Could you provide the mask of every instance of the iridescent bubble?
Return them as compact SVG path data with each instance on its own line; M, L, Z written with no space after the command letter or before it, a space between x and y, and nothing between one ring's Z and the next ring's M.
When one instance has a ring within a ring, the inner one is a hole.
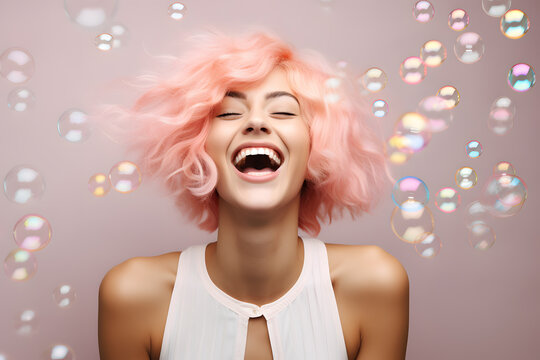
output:
M186 8L185 5L179 2L175 2L171 4L170 4L168 8L168 13L171 18L175 20L180 20L181 18L182 20L185 15Z
M373 101L372 110L373 114L377 117L383 117L387 115L388 111L388 104L383 100L381 99Z
M49 360L75 360L76 358L74 351L68 345L62 344L55 344L50 346L45 350L44 355L44 359Z
M425 148L431 139L431 132L428 121L425 116L418 113L410 112L402 115L396 122L394 128L394 134L401 136L403 141L403 146L400 151L411 153L417 153Z
M469 229L474 223L481 222L488 223L488 219L491 219L486 207L479 201L477 200L472 202L466 207L465 212L465 223Z
M395 207L391 216L391 226L392 230L397 237L407 243L417 243L422 241L422 235L426 233L432 233L434 229L434 219L429 207L414 200L407 200L406 202L401 204L400 207Z
M429 21L433 18L434 14L434 8L432 4L428 1L422 0L415 2L413 9L413 15L416 21L420 22L425 23Z
M70 142L79 143L86 141L91 136L91 126L87 114L81 110L77 109L68 109L59 118L57 128L60 136Z
M53 292L53 298L56 304L61 308L65 308L69 307L73 304L76 299L77 295L75 291L72 286L66 284L62 284L55 288Z
M447 107L447 102L442 98L438 96L429 96L423 99L422 99L418 106L418 112L426 118L428 122L430 132L440 132L446 130L449 126L453 119L453 115L451 109Z
M112 47L114 48L118 48L126 45L127 42L129 37L129 32L127 28L123 25L121 24L116 24L112 26L111 26L108 32L112 37L113 38L112 43Z
M501 31L507 38L514 39L518 39L524 36L529 29L530 24L528 16L520 10L514 9L506 12L501 18L500 23L500 27Z
M419 178L412 176L401 177L394 185L392 192L392 199L395 205L401 208L404 203L409 207L412 203L407 200L415 200L414 204L422 206L428 202L429 198L429 191L427 185ZM402 210L415 211L418 209L411 209L410 207Z
M508 217L517 214L521 209L527 198L527 187L524 181L519 176L506 174L502 175L493 175L487 182L483 190L482 198L482 202L486 207L490 214L497 217Z
M399 165L404 164L408 160L412 153L408 151L407 146L409 142L408 139L402 136L394 134L387 140L385 148L385 152L388 159L391 163Z
M460 35L456 40L454 47L454 52L456 56L459 61L466 64L470 64L475 63L481 59L484 53L485 49L484 43L481 37L476 33L472 32L468 32Z
M30 110L34 107L35 103L35 97L32 91L28 89L24 88L16 88L9 93L7 100L8 106L12 111L17 112L24 112Z
M460 95L458 91L455 87L450 85L447 85L442 87L438 90L436 95L444 100L446 108L449 109L453 108L458 105L458 104L460 100Z
M403 81L409 84L417 84L421 82L425 77L427 73L426 66L422 59L418 57L408 57L401 63L400 68L400 76Z
M516 107L514 103L510 98L506 97L499 97L492 103L491 108L491 109L502 108L507 110L512 114L510 115L514 116L516 111Z
M142 176L137 165L131 162L127 161L123 161L118 163L112 167L109 173L109 178L112 185L116 191L123 193L128 193L134 191L140 185Z
M374 67L369 69L364 73L360 76L359 81L365 89L372 93L378 92L384 88L387 82L387 76L384 71L379 68Z
M108 33L102 33L96 37L94 42L96 47L100 50L103 51L108 51L112 49L113 45L113 41L114 39L112 35Z
M501 161L496 164L493 170L493 175L515 175L516 173L515 169L511 163L506 161Z
M15 331L18 335L22 336L26 336L31 335L37 332L37 328L38 320L36 312L33 310L28 309L21 312L17 317L15 323Z
M102 173L97 173L90 177L88 187L90 191L94 196L99 197L105 196L109 192L111 188L111 184L109 179L107 175Z
M421 240L417 243L414 244L415 250L419 255L425 258L432 258L439 254L442 243L438 236L432 233L424 233L420 238Z
M41 198L45 189L45 184L41 175L34 169L28 166L21 165L15 167L9 171L4 180L4 191L6 196L10 201L21 204L25 204L35 199Z
M523 63L518 63L511 68L508 74L508 83L514 91L522 92L527 91L534 86L535 82L535 73L533 69L530 65Z
M477 184L477 175L474 169L470 167L463 167L458 169L455 176L455 180L458 187L462 189L466 190L470 189Z
M461 198L457 191L450 187L446 187L441 189L436 193L435 198L435 204L438 209L446 213L451 213L455 211L459 206L461 202Z
M90 28L99 26L113 18L117 5L117 0L64 0L64 6L66 13L70 19L79 25Z
M464 29L468 26L469 22L469 17L466 11L462 9L454 9L449 15L448 26L449 24L450 29L457 31L460 31Z
M503 135L507 133L513 126L514 122L514 116L510 109L502 107L496 107L491 110L488 119L488 127L494 134L499 135Z
M482 0L482 7L485 13L490 16L493 17L500 17L507 11L508 11L511 5L511 0Z
M29 251L37 251L42 249L49 244L52 234L50 223L44 217L37 215L26 215L20 219L14 226L13 233L14 238L19 248Z
M471 140L473 141L468 142L466 146L466 150L467 154L470 158L475 158L479 157L482 153L483 152L483 148L481 144L477 141L475 140Z
M486 250L493 246L496 237L494 232L492 228L488 224L481 221L478 221L471 224L468 228L468 240L471 247L478 250Z
M25 49L15 47L6 49L0 56L0 74L12 83L19 84L28 81L33 75L35 67L32 55Z
M6 257L4 261L4 269L8 277L9 278L14 281L25 281L31 278L35 273L37 269L37 262L35 256L31 252L17 248L11 251Z
M441 65L447 57L446 49L440 41L434 40L430 40L425 43L422 47L420 52L420 56L425 65L431 67L437 67Z

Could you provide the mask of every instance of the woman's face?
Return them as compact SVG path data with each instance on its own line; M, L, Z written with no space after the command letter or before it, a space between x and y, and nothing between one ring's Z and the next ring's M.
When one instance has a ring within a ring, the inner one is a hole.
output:
M206 150L216 164L218 171L217 191L220 197L220 202L224 201L233 207L246 209L252 211L265 211L275 209L287 204L298 196L305 178L310 147L309 128L304 118L299 104L288 83L285 71L276 68L258 85L247 88L231 89L216 109L215 116L211 121L210 130L206 143ZM268 167L269 156L248 156L239 165L240 171L234 164L238 154L244 155L237 150L244 148L267 148L274 147L281 163L277 171L272 171L275 167L275 162ZM266 171L253 171L260 166L266 167ZM265 173L270 174L257 177Z

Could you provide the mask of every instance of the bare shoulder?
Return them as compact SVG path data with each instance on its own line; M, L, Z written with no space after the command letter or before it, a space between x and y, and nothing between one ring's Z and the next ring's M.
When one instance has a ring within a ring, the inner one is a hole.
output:
M175 282L178 260L180 252L174 252L156 256L131 258L115 266L106 273L100 285L99 292L99 316L98 333L101 358L105 359L122 357L126 357L126 350L130 355L130 359L144 359L155 358L151 354L155 346L152 342L152 335L161 325L158 319L167 313L171 293Z

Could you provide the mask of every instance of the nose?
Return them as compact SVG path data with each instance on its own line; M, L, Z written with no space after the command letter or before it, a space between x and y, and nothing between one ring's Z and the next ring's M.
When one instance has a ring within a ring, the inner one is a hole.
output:
M243 134L247 134L252 133L257 134L262 132L270 134L271 132L266 119L260 114L252 114L248 119L247 123L244 126Z

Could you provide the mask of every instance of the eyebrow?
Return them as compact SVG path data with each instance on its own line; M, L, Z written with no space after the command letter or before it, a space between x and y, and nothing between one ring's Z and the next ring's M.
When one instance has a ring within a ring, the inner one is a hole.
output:
M299 102L297 98L293 95L287 92L283 91L277 91L266 94L265 99L266 100L279 97L282 96L288 96L292 98L299 104ZM225 96L242 99L245 100L247 99L245 94L241 92L235 91L228 91Z

